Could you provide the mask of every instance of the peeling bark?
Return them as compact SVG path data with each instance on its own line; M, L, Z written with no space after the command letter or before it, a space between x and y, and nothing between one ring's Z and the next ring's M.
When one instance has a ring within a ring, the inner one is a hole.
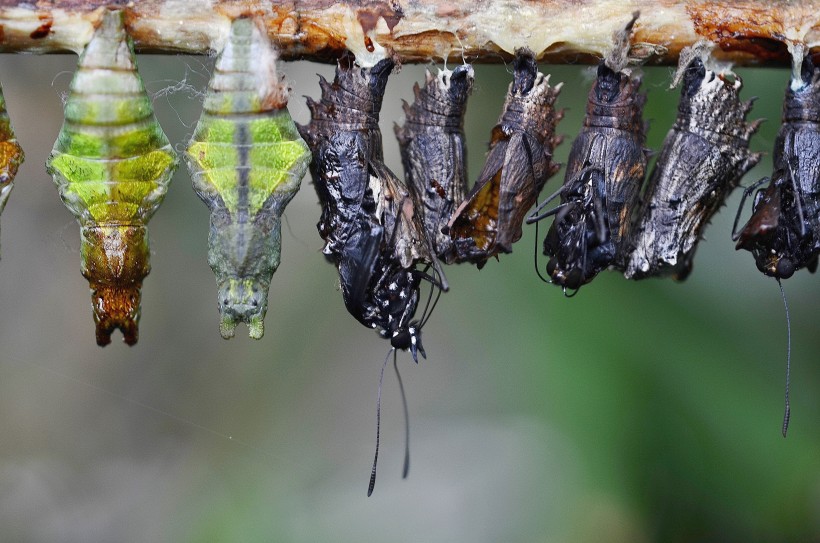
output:
M0 51L46 53L82 50L107 5L126 8L128 29L140 51L200 54L219 49L228 34L231 18L249 14L261 17L271 39L281 50L283 58L334 61L347 48L366 64L372 64L391 53L398 62L411 63L445 59L452 61L498 62L511 60L515 48L527 46L545 63L588 63L604 54L612 44L612 34L637 10L641 10L633 43L649 45L652 64L675 64L681 48L704 38L717 43L716 57L744 65L789 65L788 43L799 42L820 47L820 1L774 0L766 3L753 0L722 1L690 0L476 0L456 6L448 0L367 0L340 2L329 0L254 1L246 0L62 0L44 1L0 0Z

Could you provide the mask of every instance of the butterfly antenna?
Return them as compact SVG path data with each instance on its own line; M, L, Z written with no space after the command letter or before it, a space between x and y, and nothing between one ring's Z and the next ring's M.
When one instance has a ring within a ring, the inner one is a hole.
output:
M409 422L409 414L405 391L400 373L397 366L397 354L395 349L393 349L394 354L393 359L393 364L400 390L403 408L405 425L405 452L402 476L403 480L407 478L409 472L410 458L410 450L409 441L410 437Z
M550 283L551 281L547 279L541 274L538 261L539 261L538 241L539 237L539 222L535 222L534 252L534 267L537 275L540 280L545 283Z
M784 438L786 438L790 420L790 401L789 397L790 389L790 368L791 346L791 333L790 318L788 306L781 280L777 277L776 279L780 288L785 310L787 326L787 354L786 371L785 394L785 408L782 429L782 434Z
M391 353L395 354L396 348L391 348L384 360L381 370L378 388L377 401L377 409L376 413L377 417L376 426L376 441L374 458L369 483L367 495L369 497L371 496L375 486L380 440L380 422L381 396L384 373L385 368L389 359Z

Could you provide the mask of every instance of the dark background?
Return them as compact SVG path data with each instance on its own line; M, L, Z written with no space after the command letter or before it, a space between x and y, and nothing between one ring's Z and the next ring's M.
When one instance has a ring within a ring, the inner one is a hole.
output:
M346 314L334 268L324 261L315 225L320 211L309 177L287 211L282 263L272 282L264 340L250 341L243 326L231 342L219 338L215 280L206 262L208 212L192 191L186 168L180 168L165 201L150 224L153 270L144 285L139 344L129 349L116 338L105 350L95 345L87 283L80 274L78 225L62 204L43 164L61 127L62 103L76 60L72 55L0 57L0 74L13 124L27 155L2 219L2 261L0 265L0 540L23 542L157 541L208 542L319 541L468 542L820 541L820 389L817 278L802 270L784 284L791 303L793 351L791 432L785 441L781 436L786 338L785 316L776 283L758 272L749 253L735 251L729 235L740 193L736 192L707 231L689 280L628 282L616 273L603 273L571 300L538 280L533 269L534 229L529 227L513 253L479 271L467 265L447 269L450 287L423 333L428 357L416 367L405 353L400 356L411 415L412 467L408 481L400 480L403 430L398 388L392 374L385 377L381 464L374 497L365 497L375 435L375 402L379 368L389 345ZM199 110L211 62L201 57L139 56L140 68L164 129L181 152L192 132ZM509 66L476 66L476 86L467 115L470 173L475 178L510 79ZM759 96L751 117L769 119L753 141L753 149L771 151L788 70L739 70L746 83L743 96ZM657 150L674 117L678 91L669 91L670 68L647 68L649 145ZM569 109L558 130L570 139L578 130L592 73L584 66L541 66L565 85L558 104ZM403 119L399 103L423 77L423 67L406 66L389 81L382 121L388 165L402 173L391 125ZM317 71L332 78L332 67L299 62L283 66L293 89L291 111L300 124L309 118L302 95L318 96ZM769 155L744 180L748 183L770 172ZM563 180L563 170L544 189L551 194ZM565 162L568 140L555 153Z

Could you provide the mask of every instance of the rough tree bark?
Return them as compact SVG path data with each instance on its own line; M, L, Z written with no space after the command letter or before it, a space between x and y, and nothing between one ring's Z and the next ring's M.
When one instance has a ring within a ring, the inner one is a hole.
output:
M82 50L106 6L119 6L127 9L127 24L140 52L205 53L219 48L228 31L230 19L244 14L261 17L285 59L335 60L345 48L353 51L362 62L374 61L391 51L400 62L409 63L439 59L499 62L510 58L515 48L527 45L545 62L590 62L610 48L612 33L627 21L634 10L642 11L636 26L635 42L648 44L653 53L650 63L674 64L681 48L704 38L720 46L716 56L744 65L757 64L788 65L787 44L801 41L810 47L820 45L820 1L760 0L715 1L675 0L473 0L464 3L447 0L286 0L282 1L220 0L59 0L48 1L0 0L0 51L45 53Z

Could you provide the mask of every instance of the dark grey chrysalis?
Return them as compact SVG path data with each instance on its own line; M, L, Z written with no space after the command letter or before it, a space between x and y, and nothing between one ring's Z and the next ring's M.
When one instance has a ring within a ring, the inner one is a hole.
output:
M742 85L740 77L718 74L706 68L699 57L679 68L683 71L683 83L676 121L665 138L661 152L651 175L637 222L632 231L632 251L623 274L630 279L639 279L652 276L671 275L678 280L684 280L690 272L697 244L705 227L746 172L760 160L762 154L749 151L749 140L758 128L761 121L746 122L746 117L752 106L752 101L741 101L739 95Z
M415 201L422 204L417 211L422 213L426 232L439 259L450 264L456 259L450 235L442 231L456 207L463 201L467 193L466 150L464 130L463 126L467 100L471 92L474 80L474 71L470 65L461 65L451 71L445 69L434 75L427 70L424 87L414 86L415 99L413 105L403 104L406 120L403 126L395 125L394 129L399 143L408 188L414 193Z

